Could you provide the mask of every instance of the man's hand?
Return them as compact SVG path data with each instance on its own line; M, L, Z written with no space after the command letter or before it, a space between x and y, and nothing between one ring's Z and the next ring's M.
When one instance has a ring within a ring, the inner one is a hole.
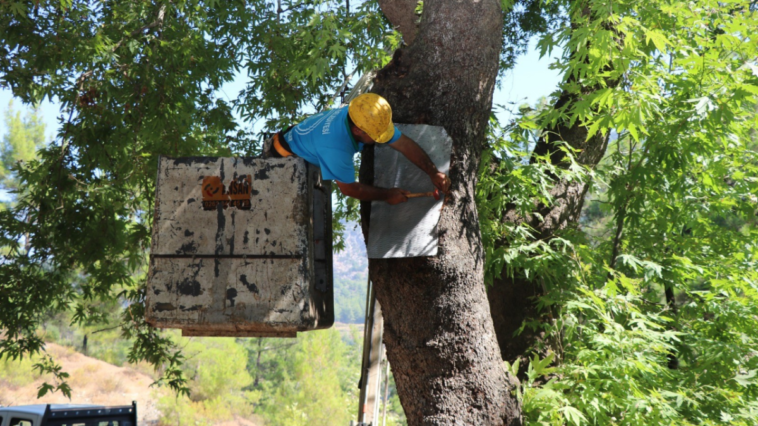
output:
M442 172L438 171L429 175L432 182L434 186L442 192L446 194L450 188L451 182L448 176Z
M379 188L357 182L349 183L350 184L335 181L343 194L350 197L356 198L363 201L384 201L392 205L408 201L407 195L411 192L397 188Z
M411 192L397 188L392 188L388 190L389 192L389 197L385 200L388 204L393 205L405 202L408 200L407 196Z

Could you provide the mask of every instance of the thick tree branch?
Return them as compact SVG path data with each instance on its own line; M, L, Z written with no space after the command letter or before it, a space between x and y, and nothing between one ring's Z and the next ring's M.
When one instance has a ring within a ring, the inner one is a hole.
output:
M417 23L417 18L414 12L419 0L378 0L381 10L393 26L403 35L403 39L407 45L410 45L415 39L418 28Z

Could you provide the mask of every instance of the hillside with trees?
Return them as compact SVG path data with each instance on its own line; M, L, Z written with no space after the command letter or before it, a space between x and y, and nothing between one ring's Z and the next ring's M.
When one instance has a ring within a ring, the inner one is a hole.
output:
M343 237L345 248L334 255L334 276L335 320L342 323L353 324L363 324L365 319L365 309L368 273L368 261L364 242L357 223L346 223Z
M19 405L43 403L68 403L122 405L137 401L141 422L156 425L174 425L179 424L241 426L308 424L326 426L349 423L356 416L358 408L358 390L363 334L358 326L341 326L329 330L304 333L296 339L254 338L183 338L175 330L166 334L183 352L181 372L187 379L188 394L177 394L165 386L152 386L161 379L162 371L145 362L129 363L130 341L123 338L117 329L103 326L70 327L71 317L58 317L45 322L38 332L45 342L44 353L15 361L7 359L0 361L0 405ZM45 383L54 383L56 379L51 373L41 373L37 365L43 364L47 356L53 357L71 377L66 380L71 388L71 399L59 392L37 397ZM386 425L404 425L405 420L396 392L391 384L386 413ZM107 323L116 323L119 316L113 315Z

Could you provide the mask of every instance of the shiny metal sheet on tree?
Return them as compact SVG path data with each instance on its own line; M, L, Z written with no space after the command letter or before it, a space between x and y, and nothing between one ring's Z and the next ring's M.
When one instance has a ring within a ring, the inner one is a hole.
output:
M436 200L431 197L409 199L406 203L392 205L378 201L372 202L367 250L368 258L390 258L432 256L437 255L438 241L438 233L437 226L444 200ZM387 146L377 146L374 151L374 186L389 188L396 187L418 193L433 191L434 187L426 174L397 151ZM425 150L440 171L448 174L452 144L452 140L442 126L398 124L398 128Z
M330 182L321 182L319 169L297 158L277 159L194 157L189 158L161 157L159 165L151 256L147 287L146 318L151 325L163 328L181 328L186 335L243 336L294 336L295 332L330 327L333 321Z

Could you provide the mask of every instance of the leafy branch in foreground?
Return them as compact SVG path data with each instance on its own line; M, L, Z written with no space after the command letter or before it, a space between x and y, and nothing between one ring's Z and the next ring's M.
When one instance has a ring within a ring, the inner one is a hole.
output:
M71 389L66 380L69 376L69 374L62 371L62 367L56 363L54 361L50 355L45 355L39 362L33 365L33 367L40 375L47 374L52 374L55 384L54 386L46 382L42 383L39 387L37 397L40 398L50 392L60 391L65 396L70 399L71 397Z

